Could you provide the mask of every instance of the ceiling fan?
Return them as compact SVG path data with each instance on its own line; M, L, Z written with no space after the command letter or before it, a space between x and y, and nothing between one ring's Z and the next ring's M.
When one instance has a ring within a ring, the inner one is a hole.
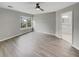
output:
M40 3L36 3L36 8L34 9L43 11L45 10L41 8L39 4Z

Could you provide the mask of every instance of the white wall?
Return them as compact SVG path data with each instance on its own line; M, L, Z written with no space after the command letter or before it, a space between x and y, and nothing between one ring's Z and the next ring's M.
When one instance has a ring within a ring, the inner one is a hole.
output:
M56 30L56 13L54 12L50 13L47 13L38 15L34 15L33 19L34 23L34 27L35 29L34 28L35 31L44 33L53 34L51 35L55 34Z
M23 13L19 12L6 9L0 8L0 41L3 40L10 38L15 36L20 35L27 32L32 31L30 30L20 30L20 16L29 16L27 17L33 16L25 13Z
M79 3L75 5L74 6L74 14L73 12L74 16L74 34L72 35L74 35L73 39L74 37L73 44L74 46L79 49Z

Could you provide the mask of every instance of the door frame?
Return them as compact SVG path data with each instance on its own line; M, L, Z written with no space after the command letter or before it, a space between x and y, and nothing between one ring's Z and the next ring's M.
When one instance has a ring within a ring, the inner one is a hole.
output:
M71 11L68 11L61 13L61 17L62 15L63 14L68 12L72 12L72 42L71 43L69 42L72 46L73 42L73 38L74 26L74 19L73 14L73 10L69 10ZM62 17L61 19L61 39L62 37ZM68 42L68 41L67 40L67 42Z

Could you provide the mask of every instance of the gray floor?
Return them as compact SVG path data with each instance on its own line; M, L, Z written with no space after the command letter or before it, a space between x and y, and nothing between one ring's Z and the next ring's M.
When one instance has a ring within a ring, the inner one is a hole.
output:
M21 36L10 39L3 42L0 42L0 56L5 57L74 57L79 56L79 51L72 47L69 43L64 40L58 38L54 36L49 35L41 33L34 32L30 32L32 33L25 34Z

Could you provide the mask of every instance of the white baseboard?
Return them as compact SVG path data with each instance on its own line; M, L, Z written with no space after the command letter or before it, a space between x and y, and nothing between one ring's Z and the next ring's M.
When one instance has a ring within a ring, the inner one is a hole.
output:
M0 42L3 41L8 40L12 38L23 34L16 34L18 35L11 36L0 40Z
M56 34L44 32L35 31L37 32L50 35L54 36L60 39L60 37L56 36Z
M78 50L79 50L79 47L78 47L74 45L71 46L73 47Z
M56 35L56 34L44 32L36 31L37 32L50 35L55 36L56 36L56 37L61 39L62 38Z
M61 38L61 37L55 34L56 37Z
M37 32L46 34L55 36L55 34L51 33L44 32L36 31Z
M26 33L22 33L11 36L0 40L0 42L11 39L12 38L22 35L27 33L29 32L24 32ZM30 32L31 32L31 31L30 30Z

